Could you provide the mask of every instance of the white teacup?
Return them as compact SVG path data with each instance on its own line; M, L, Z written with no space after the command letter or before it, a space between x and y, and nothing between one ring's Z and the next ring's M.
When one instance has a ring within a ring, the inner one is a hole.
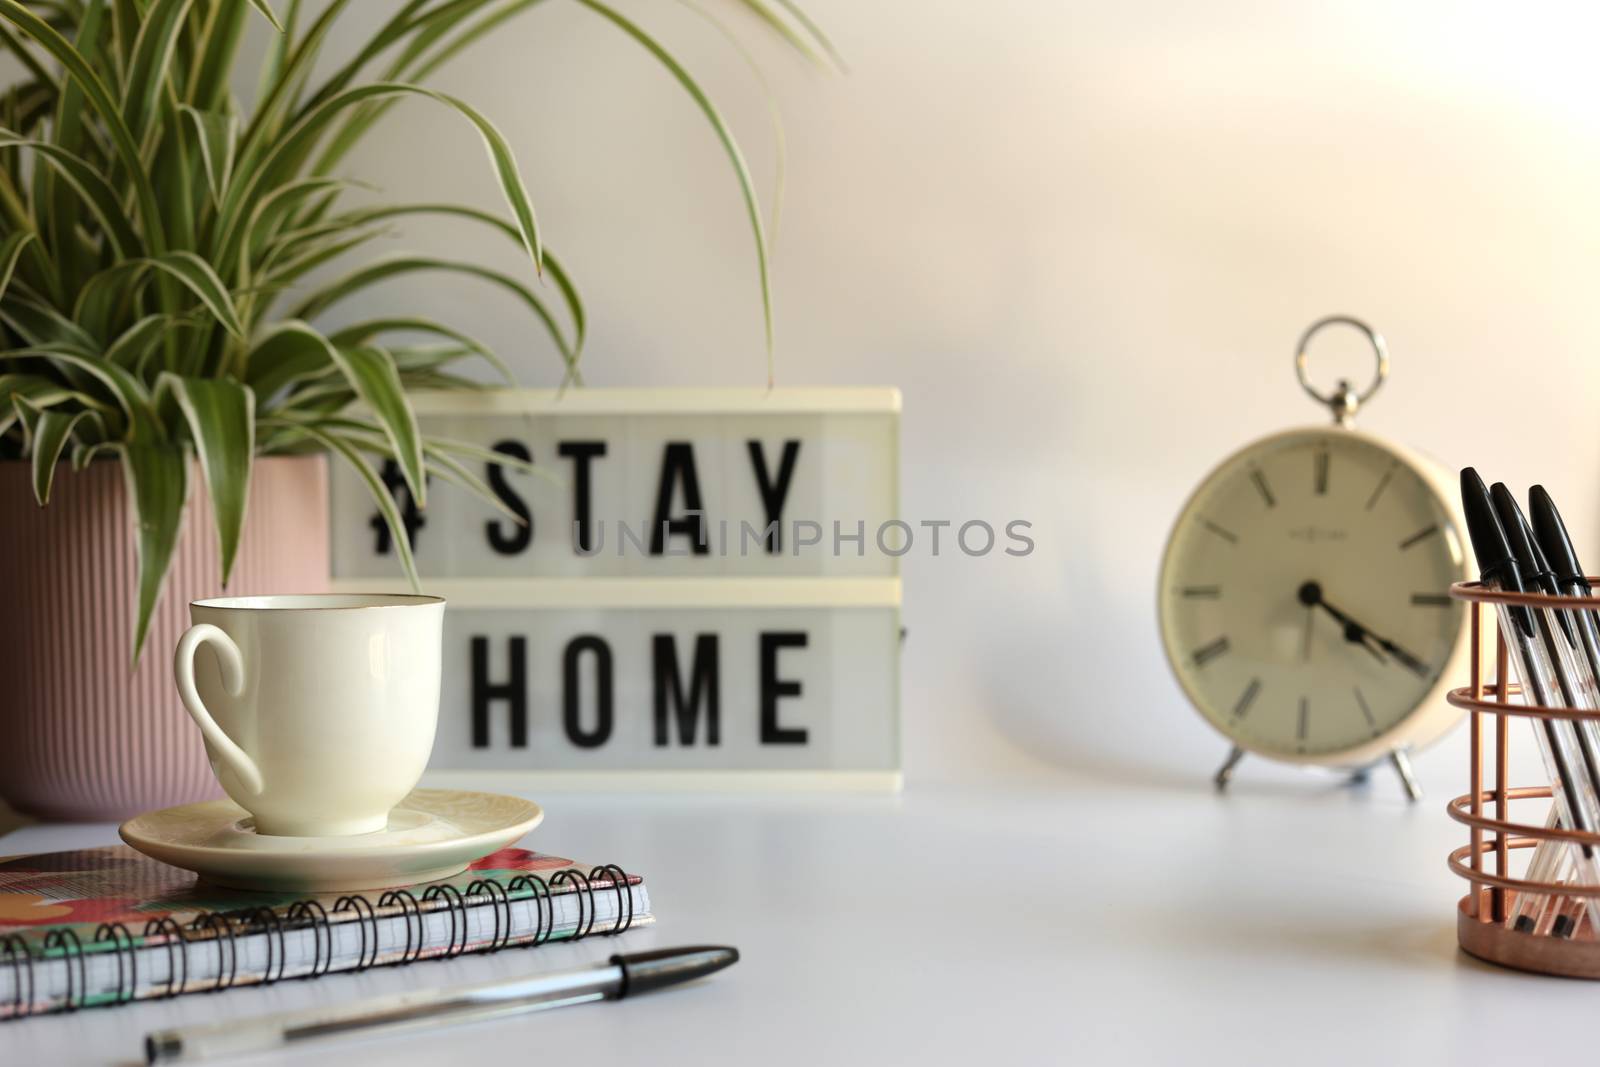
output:
M391 809L417 785L432 750L440 695L443 598L417 595L353 595L332 594L214 598L190 603L192 625L177 645L174 668L180 698L202 732L214 774L230 798L253 815L256 832L276 836L329 836L362 834L385 829ZM216 655L196 655L203 644Z

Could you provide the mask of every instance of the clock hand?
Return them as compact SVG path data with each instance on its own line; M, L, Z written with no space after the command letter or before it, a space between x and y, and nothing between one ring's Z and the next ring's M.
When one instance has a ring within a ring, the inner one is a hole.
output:
M1391 655L1402 665L1425 678L1429 671L1428 664L1393 641L1377 635L1324 599L1320 585L1312 580L1301 585L1298 596L1301 601L1309 606L1321 607L1343 626L1346 640L1366 647L1382 662L1386 662L1378 649Z
M1384 653L1368 641L1372 636L1361 628L1358 624L1351 622L1344 625L1344 637L1347 642L1358 645L1368 651L1381 663L1387 663Z
M1373 635L1374 639L1387 652L1403 665L1420 676L1427 677L1431 671L1428 664L1412 653L1390 640Z
M1393 657L1403 666L1422 677L1427 677L1429 669L1425 662L1393 641L1375 634L1350 618L1324 600L1319 603L1345 625L1347 640L1364 642L1369 639L1379 648Z
M1313 581L1301 585L1298 595L1301 602L1307 606L1308 616L1316 607L1322 607L1341 625L1343 637L1349 643L1358 645L1370 652L1381 662L1386 662L1382 652L1376 647L1368 642L1369 635L1363 628L1330 604L1323 600L1320 585Z

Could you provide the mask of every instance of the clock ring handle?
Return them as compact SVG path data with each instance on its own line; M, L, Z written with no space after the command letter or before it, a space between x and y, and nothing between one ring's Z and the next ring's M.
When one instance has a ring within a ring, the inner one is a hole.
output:
M1307 394L1330 409L1336 423L1347 426L1361 405L1370 400L1386 380L1389 372L1389 360L1386 343L1382 335L1360 319L1344 315L1334 315L1320 319L1307 328L1300 338L1295 353L1295 370L1300 384ZM1308 351L1311 340L1321 329L1333 325L1345 325L1355 328L1365 336L1372 348L1375 360L1375 371L1371 382L1361 391L1356 391L1348 380L1340 380L1333 391L1325 393L1318 390L1310 380L1308 372Z

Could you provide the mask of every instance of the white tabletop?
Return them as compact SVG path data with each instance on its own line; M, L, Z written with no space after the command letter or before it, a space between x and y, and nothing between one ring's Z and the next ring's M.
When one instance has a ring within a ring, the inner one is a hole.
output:
M1443 814L1444 792L1408 807L1390 780L1356 791L1311 778L1251 777L1226 798L1213 795L1199 776L1130 786L1059 775L998 788L911 786L904 795L539 795L549 817L525 844L588 861L617 861L646 875L659 923L618 938L390 969L0 1024L0 1061L7 1063L121 1063L137 1058L145 1031L369 995L572 966L622 950L691 943L732 943L744 954L738 966L697 984L618 1004L590 1005L471 1027L333 1046L295 1063L365 1054L388 1065L463 1062L639 1063L776 1064L1038 1062L1046 1056L1085 1062L1262 1062L1270 1054L1306 1063L1457 1062L1529 1054L1532 1031L1519 1024L1536 1005L1574 1022L1590 1015L1600 986L1500 971L1457 952L1452 909L1463 890L1443 861L1462 834ZM40 851L115 841L112 826L28 826L0 839L0 853ZM1579 1026L1541 1032L1541 1059L1559 1057L1563 1040L1589 1044ZM289 1063L282 1055L239 1062Z

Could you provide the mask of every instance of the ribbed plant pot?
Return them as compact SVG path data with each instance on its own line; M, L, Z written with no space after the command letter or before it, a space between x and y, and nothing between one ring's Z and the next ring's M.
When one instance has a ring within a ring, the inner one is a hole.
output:
M222 593L219 547L201 473L197 465L174 559L138 666L129 669L135 620L137 562L131 511L118 461L95 461L82 471L58 470L48 507L40 509L33 499L27 462L0 461L0 761L0 795L15 809L44 819L117 820L142 811L220 796L200 735L178 700L171 673L172 650L189 623L188 602ZM325 591L329 575L327 460L319 455L260 458L253 469L246 523L227 594Z

